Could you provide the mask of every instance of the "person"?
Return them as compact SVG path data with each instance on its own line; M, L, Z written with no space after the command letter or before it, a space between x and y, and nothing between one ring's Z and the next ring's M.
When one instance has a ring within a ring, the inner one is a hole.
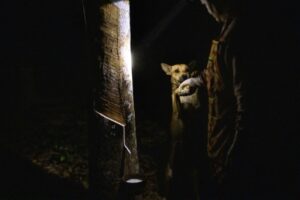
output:
M244 120L246 113L245 105L244 101L246 80L244 78L245 67L244 62L246 58L243 54L242 29L240 25L240 13L241 9L239 0L200 0L206 8L208 12L217 22L223 24L218 38L212 41L212 43L207 65L199 77L191 78L183 82L177 90L177 95L187 95L193 92L196 87L206 87L208 107L207 130L207 153L211 175L214 181L221 191L227 183L229 179L235 154L238 150L239 137L243 134L244 129Z

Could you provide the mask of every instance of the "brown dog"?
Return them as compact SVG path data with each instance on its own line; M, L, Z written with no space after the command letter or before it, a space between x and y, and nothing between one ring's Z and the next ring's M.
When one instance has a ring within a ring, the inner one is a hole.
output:
M196 162L199 150L200 134L201 134L200 128L201 124L201 105L199 88L194 91L191 95L185 96L179 96L178 86L185 80L192 77L198 76L199 73L196 71L192 65L180 64L171 65L163 63L161 63L162 70L171 78L172 94L171 93L172 103L172 113L170 127L170 134L171 138L167 164L165 175L165 195L169 196L170 185L175 174L186 174L187 178L189 175L190 182L195 182L195 180L190 180L195 178L197 173L197 166ZM194 193L195 199L198 199L197 188L198 183L191 183L190 186L194 191L188 193ZM178 163L184 163L184 166L178 167L177 163ZM184 170L178 170L179 168Z

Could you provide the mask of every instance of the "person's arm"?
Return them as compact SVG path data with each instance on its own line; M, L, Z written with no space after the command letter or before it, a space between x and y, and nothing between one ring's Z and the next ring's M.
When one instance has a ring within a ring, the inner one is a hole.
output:
M244 79L240 68L243 66L239 66L239 61L237 57L234 57L233 60L233 87L236 104L236 110L237 114L236 119L236 127L241 127L241 121L245 110L244 106L244 97L245 93L244 88Z
M237 146L240 142L241 141L237 142L243 134L245 126L244 119L245 121L245 91L245 79L243 70L244 64L240 55L233 55L230 60L229 58L232 71L233 84L233 88L235 112L235 119L234 123L235 129L234 138L232 143L228 152L229 157L233 156L230 154L235 154L235 152L241 150Z

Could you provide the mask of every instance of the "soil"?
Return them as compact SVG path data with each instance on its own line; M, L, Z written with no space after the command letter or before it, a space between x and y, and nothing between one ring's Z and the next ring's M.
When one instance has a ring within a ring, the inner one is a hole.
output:
M19 160L23 161L32 168L39 170L43 174L65 181L74 185L82 191L82 193L86 193L89 187L89 182L88 177L89 173L88 158L88 134L87 109L83 109L65 106L41 106L29 108L26 117L21 118L19 125L14 132L1 140L1 145L7 153L3 153L12 159L12 154L17 156ZM167 134L166 130L153 120L145 119L137 122L138 147L141 172L145 177L146 183L143 192L139 197L145 200L158 200L162 199L159 193L159 183L162 163L162 151L167 141ZM13 188L9 188L5 191L11 195L19 189ZM7 168L13 165L18 165L13 161ZM47 193L44 193L43 199L47 199ZM31 196L38 192L32 191ZM111 165L108 159L106 165ZM48 186L53 188L55 184ZM28 173L23 170L24 174ZM6 178L12 182L10 178ZM11 190L11 194L7 191ZM48 190L53 190L49 187ZM62 199L68 199L67 197Z

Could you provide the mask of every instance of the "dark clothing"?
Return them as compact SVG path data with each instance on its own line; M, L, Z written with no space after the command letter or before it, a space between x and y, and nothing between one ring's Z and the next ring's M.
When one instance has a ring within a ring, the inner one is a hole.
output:
M242 129L241 120L243 116L244 109L243 100L243 88L241 71L242 65L240 62L238 54L238 50L234 36L235 36L235 32L236 20L232 19L228 23L224 25L223 32L218 40L213 40L207 66L204 72L204 78L208 95L208 120L207 151L211 164L213 176L215 177L218 182L222 182L231 157L232 151L235 147L238 138Z
M295 70L297 65L295 61L299 59L293 46L296 40L284 26L278 24L276 20L266 20L262 17L255 19L246 16L234 22L233 27L228 26L223 30L229 30L225 37L221 36L215 43L215 56L213 64L206 66L210 68L211 79L204 74L203 78L210 93L209 114L210 119L208 135L208 156L213 168L213 173L217 179L223 183L223 191L226 191L228 199L263 199L278 198L299 199L294 197L300 182L299 176L299 160L297 156L299 152L298 123L295 121L299 120L298 107L299 102L295 95L299 93L297 74ZM269 21L275 23L274 27L270 26ZM221 180L226 173L228 178ZM237 198L229 198L234 194Z

